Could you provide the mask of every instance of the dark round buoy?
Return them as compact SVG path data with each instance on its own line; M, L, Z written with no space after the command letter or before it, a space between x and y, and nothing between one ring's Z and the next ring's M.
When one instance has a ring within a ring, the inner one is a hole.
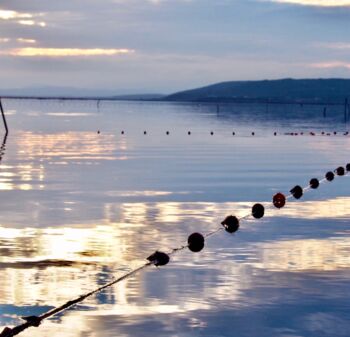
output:
M232 132L233 137L235 134L235 132Z
M232 233L236 232L239 228L239 221L237 217L235 216L229 215L231 216L227 216L221 223L224 227L226 231L232 234Z
M259 219L263 217L264 215L265 209L263 205L258 203L254 205L253 204L252 211L252 216L257 219Z
M147 133L147 131L144 131L144 135L148 134Z
M274 136L277 136L277 132L274 132Z
M42 319L40 317L36 316L24 316L26 317L21 317L22 319L23 320L30 324L31 325L35 327L39 327L41 323Z
M166 135L169 135L169 131L166 131Z
M326 173L325 178L328 179L326 180L330 182L333 181L335 176L333 172L330 171Z
M97 134L100 134L100 130L99 131L98 129Z
M209 133L212 135L214 135L214 132L212 131Z
M188 135L191 135L191 131L188 131Z
M345 175L345 171L344 167L338 167L335 171L338 176L343 176Z
M157 251L151 255L148 258L147 256L147 260L154 264L156 266L161 266L165 265L169 262L170 258L168 254L158 251Z
M255 134L255 132L252 132L251 135L254 136Z
M319 180L316 178L314 178L310 180L309 184L312 189L317 189L319 186Z
M337 135L337 132L335 131L332 133L335 135Z
M314 132L310 132L311 137L312 136L315 136L315 133Z
M290 192L293 196L296 199L300 199L303 195L303 190L301 186L297 185L291 189Z
M325 133L323 130L321 134L324 135Z
M278 193L273 196L273 205L277 208L283 208L285 206L286 200L285 196L282 193Z
M349 171L350 171L350 164L349 162L346 166L346 170Z
M302 132L299 134L304 135L304 133Z
M203 235L199 233L192 233L188 238L188 248L193 252L199 252L204 248L204 244L205 240Z

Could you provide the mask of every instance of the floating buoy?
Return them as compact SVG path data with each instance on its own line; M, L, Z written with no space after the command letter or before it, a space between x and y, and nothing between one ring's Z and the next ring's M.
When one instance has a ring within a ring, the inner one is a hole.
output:
M250 133L252 134L253 137L255 134L255 132Z
M300 199L303 195L303 190L301 186L297 185L291 189L290 192L293 196L296 199Z
M303 135L305 133L302 132L299 134Z
M148 134L147 133L147 131L144 131L144 135Z
M315 133L314 132L310 132L311 137L312 136L315 136Z
M321 134L324 135L325 133L323 130Z
M235 232L239 229L239 221L237 217L235 216L229 215L231 216L227 216L221 223L227 232L231 233L231 234Z
M169 131L166 131L166 135L169 135Z
M325 178L328 179L326 180L330 182L333 181L335 176L333 172L330 171L326 173Z
M343 176L345 175L345 171L344 167L339 167L334 171L336 172L338 176Z
M346 170L349 171L350 171L350 164L349 162L346 166Z
M309 184L312 189L317 189L319 186L319 180L316 178L314 178L310 180Z
M161 266L165 265L169 262L170 258L168 254L158 251L157 251L151 255L148 258L147 256L147 260L154 264L156 266Z
M99 131L98 129L97 134L100 134L100 130Z
M191 135L191 131L188 131L188 135Z
M335 135L338 133L335 131L332 133Z
M264 215L265 209L263 205L258 203L256 204L252 207L252 216L257 219L259 219L263 217Z
M24 316L26 317L21 317L21 319L27 322L31 325L35 327L39 327L41 323L41 318L37 316Z
M214 135L214 132L212 131L209 133L212 135Z
M348 131L344 133L344 136L348 135L350 133Z
M188 248L193 252L199 252L204 248L204 244L205 240L203 235L199 233L192 233L188 238Z
M277 208L283 208L285 206L286 200L285 196L282 193L278 193L273 196L273 205Z
M274 132L274 136L277 136L277 132Z
M233 137L235 134L235 132L232 132Z

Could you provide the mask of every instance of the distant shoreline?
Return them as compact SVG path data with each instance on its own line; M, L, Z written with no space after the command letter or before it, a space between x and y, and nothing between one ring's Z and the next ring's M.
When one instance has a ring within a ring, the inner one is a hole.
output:
M302 105L325 106L344 106L344 101L340 102L333 101L325 102L327 101L297 100L290 100L266 98L247 99L241 98L211 98L199 100L178 100L174 101L166 98L148 99L144 98L136 99L138 98L129 98L97 96L86 97L72 96L42 96L20 95L5 95L0 97L2 99L25 100L41 100L76 101L113 101L146 102L176 103L199 104L209 104L213 105L228 104L260 104L283 105Z

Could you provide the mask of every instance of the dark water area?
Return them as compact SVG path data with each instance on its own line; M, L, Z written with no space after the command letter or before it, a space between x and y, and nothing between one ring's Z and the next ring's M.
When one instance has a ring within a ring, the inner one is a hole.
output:
M299 201L289 199L285 208L279 210L268 207L275 192L287 193L296 183L305 186L312 177L322 178L326 172L349 162L350 136L343 136L350 126L344 122L344 110L340 107L328 107L324 118L323 107L301 106L223 105L218 108L214 105L128 102L17 101L5 99L4 104L10 130L0 164L0 326L19 325L21 316L38 315L51 308L104 284L146 262L145 258L157 249L166 250L181 246L192 232L208 233L218 228L226 215L245 216L256 201L266 205L266 216L261 220L245 219L237 233L232 235L222 231L209 238L202 253L194 253L184 250L173 256L166 267L148 269L91 297L79 305L43 323L40 327L26 330L21 336L83 337L89 336L280 336L347 336L350 328L350 176L336 178L334 182L322 184L319 189L310 191Z

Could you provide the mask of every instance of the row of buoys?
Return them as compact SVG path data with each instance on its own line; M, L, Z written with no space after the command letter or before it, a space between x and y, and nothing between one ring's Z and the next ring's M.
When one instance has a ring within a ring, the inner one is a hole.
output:
M251 208L251 213L245 216L240 219L233 215L227 216L221 223L222 227L211 233L204 236L200 233L196 232L191 234L187 240L187 245L174 249L169 254L158 250L146 258L148 262L138 268L134 269L126 274L92 291L73 300L71 300L60 306L52 309L39 316L31 316L21 318L26 322L13 328L5 327L3 331L0 333L0 337L11 337L20 333L30 327L38 327L43 320L55 315L80 302L96 293L130 277L134 275L150 265L158 266L163 266L169 263L171 254L186 248L193 252L199 252L205 247L205 238L210 236L216 233L223 228L230 234L237 232L240 226L240 220L249 216L259 219L263 217L265 213L265 207L261 204L257 203ZM290 195L296 199L300 199L305 191L309 189L317 189L322 181L334 181L335 175L344 176L346 172L350 172L350 163L348 163L345 168L341 166L332 171L327 172L321 181L316 178L311 179L308 186L304 188L298 185L294 186L290 191ZM273 196L272 201L273 205L279 209L285 206L287 198L283 193L279 192Z
M176 251L186 247L193 252L199 252L204 248L205 238L202 234L196 232L190 235L187 241L187 245L173 251ZM316 178L312 178L309 182L308 186L304 188L298 185L294 186L290 191L290 195L299 200L303 195L305 190L310 189L317 189L319 186L321 181ZM226 231L231 234L235 233L240 228L240 219L233 215L229 215L220 223ZM162 266L167 264L170 260L169 254L157 251L147 258L147 260L156 266ZM341 166L335 169L334 172L330 171L326 173L323 179L330 182L334 180L335 174L339 176L344 176L346 171L350 173L350 163L348 163L345 168ZM279 192L273 196L272 200L273 206L279 209L283 208L286 204L287 197L283 193ZM261 203L257 203L252 206L251 214L255 219L259 219L263 217L265 213L265 208Z
M282 133L274 132L273 135L276 136L280 135L295 136L302 136L306 135L313 136L318 136L320 135L325 136L340 135L347 136L349 135L349 131L343 132L336 132L338 131L330 132L326 132L322 131L321 133L311 132L288 132ZM215 134L214 131L210 131L209 135L213 136ZM125 135L126 133L123 129L120 133L121 135ZM148 134L147 130L144 130L142 134L147 135ZM168 129L165 133L166 135L170 135L170 131ZM250 132L251 136L255 136L257 134L254 132ZM192 135L192 131L187 131L187 135ZM237 132L232 132L232 135L235 136ZM99 134L102 132L98 129L97 134Z

